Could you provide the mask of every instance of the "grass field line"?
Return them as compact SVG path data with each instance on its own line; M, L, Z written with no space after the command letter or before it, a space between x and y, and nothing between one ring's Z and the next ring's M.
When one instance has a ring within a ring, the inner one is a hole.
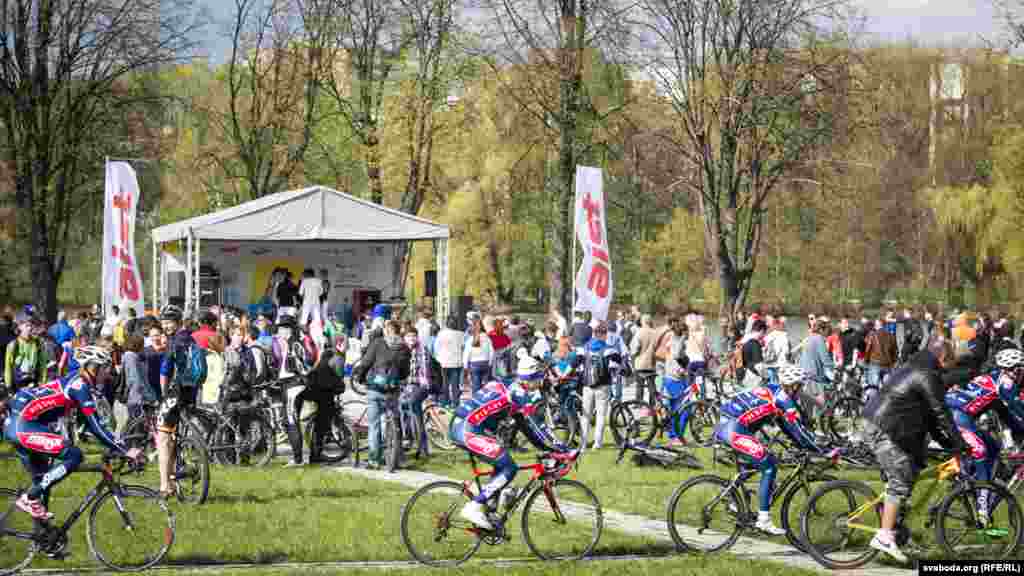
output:
M736 557L775 562L791 566L823 572L832 573L804 553L791 546L769 542L748 537L741 537L731 549L729 554ZM672 542L664 519L658 520L633 514L628 514L603 508L604 526L631 535L648 537L656 540ZM435 481L447 481L462 482L457 479L420 471L404 470L393 473L383 471L344 467L331 468L336 472L363 476L376 480L395 482L414 488L418 488ZM877 564L857 570L858 575L871 576L889 576L905 574L911 570L885 566ZM696 529L692 528L692 536L696 538ZM679 524L676 529L684 529Z

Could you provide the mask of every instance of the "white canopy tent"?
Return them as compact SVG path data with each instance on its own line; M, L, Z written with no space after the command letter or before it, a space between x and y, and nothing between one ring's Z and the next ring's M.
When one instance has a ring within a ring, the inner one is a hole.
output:
M170 298L169 274L180 271L185 272L184 297L186 311L199 306L201 268L219 271L224 304L240 306L255 302L264 291L271 270L279 266L293 270L328 268L331 281L331 304L335 305L355 290L366 289L379 290L385 299L400 299L400 247L401 243L428 240L434 242L437 280L435 303L436 318L447 318L450 304L447 242L450 235L448 227L403 212L378 205L326 187L317 186L269 195L234 207L153 229L153 300L159 308Z

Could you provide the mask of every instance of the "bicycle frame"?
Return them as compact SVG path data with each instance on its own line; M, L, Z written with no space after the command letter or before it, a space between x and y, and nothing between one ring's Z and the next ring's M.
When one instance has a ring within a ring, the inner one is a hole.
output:
M551 487L556 480L568 474L571 466L561 466L553 471L547 470L542 461L532 464L520 467L531 472L531 477L525 486L517 493L510 506L503 510L499 510L501 526L505 524L509 516L515 512L522 501L536 488L539 482L542 486L548 502L556 516L563 520L564 518L558 504L557 500L551 492ZM478 468L476 458L470 453L470 458L472 466L473 480L479 494L483 489L481 478L496 475L496 469L482 470ZM475 495L470 487L470 481L463 481L463 491L467 498L473 499ZM507 489L507 484L502 490Z
M923 495L919 495L911 503L910 507L901 507L901 511L906 510L902 513L898 523L905 523L907 518L916 517L931 499L934 492L943 481L939 476L940 464L929 467L922 472L918 479L927 479L934 476L934 480L928 486ZM873 526L856 521L867 512L871 510L877 510L883 505L885 495L884 490L873 499L863 504L849 514L846 521L846 527L871 533L876 533L880 530L880 526Z
M793 483L807 484L807 477L814 472L821 472L828 466L813 466L809 458L805 456L790 473L777 484L772 491L769 506L774 507L778 499L787 492ZM737 472L731 479L728 487L721 492L720 498L730 491L741 490L744 497L746 497L745 483L751 478L761 472L760 470L745 468L744 463L740 461L739 457L733 453L736 460ZM717 503L717 499L713 502Z

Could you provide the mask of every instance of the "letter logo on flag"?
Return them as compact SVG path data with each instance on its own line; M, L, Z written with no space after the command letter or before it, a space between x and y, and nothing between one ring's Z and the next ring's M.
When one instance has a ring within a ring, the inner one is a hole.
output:
M106 166L103 256L102 260L103 288L102 300L105 312L115 305L124 310L130 307L135 308L138 317L143 317L144 295L142 281L135 257L134 244L135 218L140 195L135 170L126 162L108 162Z
M602 172L599 168L577 166L575 200L575 233L585 256L576 277L576 310L589 310L595 319L606 321L613 296L613 288L611 262L606 230L606 222Z

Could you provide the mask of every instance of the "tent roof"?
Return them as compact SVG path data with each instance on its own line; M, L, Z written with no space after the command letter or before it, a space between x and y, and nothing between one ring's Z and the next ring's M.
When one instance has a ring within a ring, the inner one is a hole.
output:
M223 210L155 228L152 232L152 239L158 244L187 238L190 229L197 238L205 240L242 241L387 241L445 239L449 237L448 227L403 212L378 205L326 187L317 186L273 194Z

